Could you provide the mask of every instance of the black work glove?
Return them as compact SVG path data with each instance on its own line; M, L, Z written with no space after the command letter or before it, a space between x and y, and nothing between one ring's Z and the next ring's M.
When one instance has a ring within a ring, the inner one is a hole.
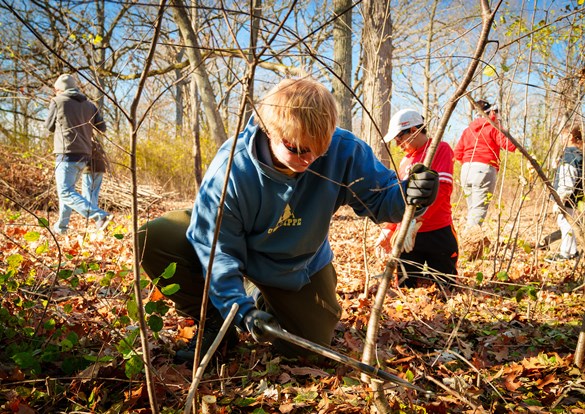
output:
M246 328L257 342L270 342L274 337L264 329L264 325L269 325L277 329L281 329L280 325L272 315L266 312L256 309L252 309L244 315L243 321Z
M439 187L439 179L438 174L434 171L429 169L419 162L413 166L407 180L406 191L406 203L410 205L416 205L422 207L429 207L436 199Z

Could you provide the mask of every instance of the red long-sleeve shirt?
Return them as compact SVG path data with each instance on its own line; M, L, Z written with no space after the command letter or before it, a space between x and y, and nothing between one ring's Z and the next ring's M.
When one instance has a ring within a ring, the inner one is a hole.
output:
M448 143L444 142L440 142L432 162L431 169L437 172L439 176L439 188L437 196L433 204L429 206L423 215L417 219L423 223L417 232L427 232L437 230L452 224L451 199L453 184L453 151ZM431 142L430 138L423 146L411 154L406 155L402 160L399 167L399 178L404 179L409 175L411 167L415 164L423 161ZM385 228L392 231L396 231L397 223L386 223Z
M455 159L462 163L471 162L479 162L494 166L498 171L500 162L500 150L504 149L511 152L515 151L516 147L509 141L505 135L495 128L484 118L478 118L471 123L463 132L461 137L455 147L454 152Z

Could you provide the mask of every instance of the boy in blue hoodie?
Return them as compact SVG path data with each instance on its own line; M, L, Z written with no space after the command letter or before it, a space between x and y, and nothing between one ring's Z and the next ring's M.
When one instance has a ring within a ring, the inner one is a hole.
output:
M337 276L332 263L333 255L328 239L329 224L333 215L341 206L348 205L360 216L370 217L374 222L400 222L407 203L426 207L434 201L438 187L438 175L429 169L413 175L402 181L378 160L369 146L350 132L336 127L337 113L334 97L325 86L311 79L285 79L274 87L256 106L256 114L237 138L230 171L230 153L234 143L232 138L220 148L205 175L192 212L172 212L143 226L140 245L143 250L143 267L150 277L157 277L171 261L177 262L177 272L165 283L180 283L182 292L173 297L178 310L198 319L205 277L210 277L210 306L204 330L213 332L236 302L240 307L233 323L242 330L249 331L257 341L272 340L262 328L263 324L271 324L324 346L330 344L342 311L336 297ZM228 181L221 223L210 275L206 274L209 265L221 196L226 176ZM274 340L279 351L289 356L304 354L302 349ZM262 311L244 284L245 279L260 291L264 303ZM194 342L187 350L176 355L186 360L193 357ZM168 240L186 234L185 238L169 246ZM203 353L212 341L212 337L203 343Z

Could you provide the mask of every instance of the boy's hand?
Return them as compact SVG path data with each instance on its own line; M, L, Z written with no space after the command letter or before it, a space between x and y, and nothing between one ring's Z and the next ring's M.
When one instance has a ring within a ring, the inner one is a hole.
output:
M275 328L281 329L280 325L272 315L266 312L255 309L251 309L244 317L243 321L246 328L252 335L253 338L258 342L269 342L273 337L263 329L264 325L270 325Z

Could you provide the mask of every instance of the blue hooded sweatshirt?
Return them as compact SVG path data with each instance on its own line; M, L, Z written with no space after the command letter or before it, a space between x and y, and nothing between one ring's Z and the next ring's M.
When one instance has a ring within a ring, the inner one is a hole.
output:
M210 300L225 319L234 301L240 306L234 322L240 325L244 315L254 307L254 301L244 290L243 277L262 285L293 291L297 291L310 282L310 277L332 261L333 255L328 239L328 234L331 218L341 206L349 205L357 215L369 217L375 222L401 222L405 207L402 193L406 184L399 181L395 172L386 168L375 156L370 146L347 131L337 127L327 152L312 163L307 171L291 177L279 172L273 167L266 136L251 119L245 130L238 136L232 166L228 178L227 192L210 282ZM221 194L224 185L230 152L233 142L233 138L224 143L209 166L196 199L187 237L194 247L205 272L208 266Z

